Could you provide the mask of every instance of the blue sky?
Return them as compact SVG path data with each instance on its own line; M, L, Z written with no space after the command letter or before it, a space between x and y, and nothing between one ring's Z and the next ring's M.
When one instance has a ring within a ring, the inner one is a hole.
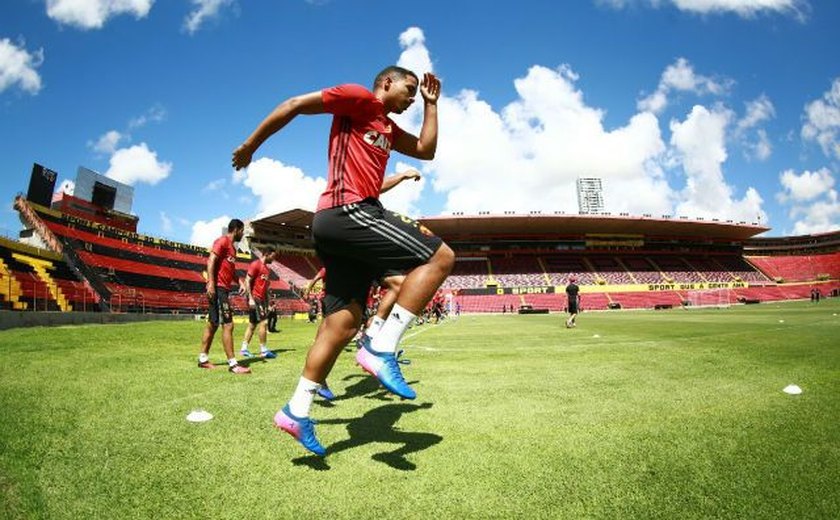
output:
M15 236L20 226L11 205L15 194L26 190L31 163L38 162L59 172L59 181L72 181L80 164L133 185L140 232L195 243L207 244L229 217L248 218L295 207L313 209L324 182L329 116L302 116L261 147L247 172L233 173L229 155L273 107L288 97L345 82L368 84L379 69L394 62L443 79L438 155L434 161L421 163L393 154L389 172L415 166L424 173L422 182L399 186L383 198L386 205L414 216L505 211L577 212L575 179L583 175L602 178L607 212L729 219L770 225L770 236L825 232L840 229L837 177L840 166L840 2L829 0L613 0L389 3L354 0L17 0L0 4L0 200L0 234ZM407 130L419 129L418 106L397 120Z

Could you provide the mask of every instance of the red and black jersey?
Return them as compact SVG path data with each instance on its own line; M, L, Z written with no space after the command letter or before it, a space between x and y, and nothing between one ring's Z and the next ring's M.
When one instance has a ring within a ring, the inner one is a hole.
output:
M322 100L326 112L334 114L329 141L329 169L326 189L320 198L317 207L318 211L361 201L368 198L378 199L391 149L395 139L403 132L386 114L384 105L367 89L359 85L347 84L322 90Z
M218 257L218 261L215 273L208 273L208 276L215 276L215 286L230 290L236 280L235 266L236 254L231 237L227 235L224 235L215 240L210 250Z
M253 281L251 291L251 295L255 298L265 301L269 284L270 269L261 259L257 259L250 264L247 274Z

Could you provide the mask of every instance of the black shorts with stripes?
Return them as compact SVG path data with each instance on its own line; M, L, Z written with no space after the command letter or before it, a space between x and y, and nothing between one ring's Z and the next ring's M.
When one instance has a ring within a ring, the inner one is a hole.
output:
M434 254L443 242L423 225L412 219L387 210L375 199L366 199L360 202L318 211L314 217L312 230L316 251L326 270L323 312L328 315L347 306L354 300L364 309L368 289L372 281L379 280L385 273L404 272L426 263Z
M233 316L231 307L229 303L229 290L218 287L217 286L214 297L210 300L208 312L208 320L214 325L223 325L233 323Z
M260 323L268 318L268 302L264 300L258 298L254 298L255 306L253 307L249 307L249 322L255 325Z

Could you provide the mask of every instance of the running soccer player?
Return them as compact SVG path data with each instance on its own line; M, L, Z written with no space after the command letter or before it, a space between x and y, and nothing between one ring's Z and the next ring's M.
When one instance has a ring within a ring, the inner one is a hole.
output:
M253 356L248 348L255 328L258 328L258 336L260 343L260 357L267 359L276 358L276 354L267 348L268 294L270 271L269 265L276 259L276 251L270 249L265 252L261 258L255 260L250 264L246 275L244 289L248 298L249 310L249 323L246 329L240 352L241 356L248 358Z
M233 345L233 325L232 312L229 301L229 295L236 278L235 264L236 252L233 243L241 240L244 233L244 223L238 219L232 219L227 228L227 233L215 240L211 248L207 264L207 277L206 292L209 302L208 322L201 341L201 349L198 360L198 367L206 369L216 368L209 360L209 351L218 327L222 325L222 340L229 367L229 371L235 374L251 374L251 369L238 364L234 354Z
M388 270L376 279L379 286L378 291L384 291L374 314L369 315L367 303L363 315L363 324L366 320L366 328L357 334L357 347L372 340L382 327L396 302L399 291L405 276L403 272L395 270ZM405 180L413 179L415 182L420 180L421 176L420 172L414 169L409 169L403 172L384 178L380 191L380 195L390 190ZM325 279L326 269L322 267L308 284L303 293L305 297L310 294L317 282ZM316 393L326 400L332 400L336 397L329 387L325 379ZM407 363L404 357L401 363ZM373 290L377 290L374 285Z
M412 71L391 65L381 71L374 80L373 92L359 85L346 84L290 98L279 105L233 153L232 164L238 170L248 166L253 154L262 143L300 114L333 114L329 143L329 167L327 187L319 200L312 228L316 252L326 269L324 308L324 320L309 351L301 378L289 402L275 416L275 425L294 436L307 449L318 455L325 455L325 450L315 436L314 424L308 415L320 382L325 380L343 347L354 337L360 326L366 293L371 281L388 269L411 270L402 285L396 303L382 328L372 341L364 341L355 358L365 370L376 376L388 390L404 398L413 399L417 394L403 379L395 353L402 334L434 294L454 266L454 253L441 239L415 221L387 211L378 200L391 149L415 158L431 160L436 152L438 131L437 104L440 93L440 82L432 73L426 73L421 82ZM424 117L419 137L407 133L388 117L388 113L403 113L414 101L418 88L424 100Z

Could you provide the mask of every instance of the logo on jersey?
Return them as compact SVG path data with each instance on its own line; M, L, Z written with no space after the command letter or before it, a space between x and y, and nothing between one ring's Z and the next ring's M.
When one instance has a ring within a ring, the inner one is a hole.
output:
M365 142L382 150L389 154L391 147L391 143L387 136L378 132L374 130L371 130L366 133L363 138Z

